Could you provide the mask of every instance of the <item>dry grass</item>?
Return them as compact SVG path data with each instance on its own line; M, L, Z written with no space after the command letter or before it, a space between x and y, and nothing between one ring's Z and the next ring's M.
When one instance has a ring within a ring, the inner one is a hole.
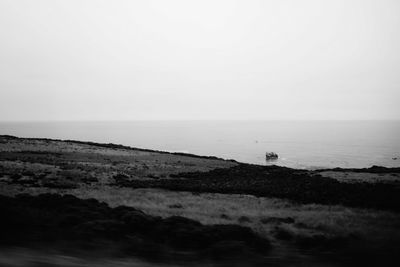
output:
M108 203L112 206L125 205L141 209L150 214L165 217L175 215L183 216L194 219L206 224L229 223L237 223L248 226L260 233L268 234L278 225L285 227L296 233L303 233L312 232L339 235L357 234L364 236L386 236L395 232L400 223L400 215L392 212L350 208L339 206L330 206L313 204L303 205L280 199L260 198L248 195L204 194L195 194L188 192L173 192L156 189L135 189L108 187L88 190L76 189L69 192L80 197L87 198L93 197ZM283 219L289 217L295 220L295 224L283 223L273 219L268 223L263 223L272 218L279 218ZM178 203L183 208L175 208Z
M400 214L384 211L350 208L342 206L331 206L315 204L303 205L280 199L256 197L248 195L209 194L195 194L188 192L175 192L158 189L133 189L108 186L89 186L73 189L25 188L16 186L7 188L7 192L0 193L11 195L19 193L39 194L47 192L66 194L72 194L81 198L95 198L105 202L114 207L121 205L131 206L140 209L149 214L164 217L176 215L194 219L206 224L239 224L250 227L257 232L265 236L272 237L276 231L277 227L289 232L294 236L303 235L322 234L332 236L341 236L356 235L371 241L389 238L400 240L400 234L397 230L400 225ZM284 221L288 218L292 218L294 223Z
M282 199L258 197L247 195L216 194L208 193L196 194L188 192L175 192L158 189L139 189L123 188L107 185L116 173L127 173L136 179L148 178L148 174L157 175L193 171L205 171L215 168L232 166L236 163L212 159L196 158L152 152L94 147L89 145L54 141L17 140L6 143L0 143L0 152L37 151L64 153L58 164L2 160L0 166L6 175L0 178L0 195L14 195L20 193L28 193L34 195L51 192L51 193L72 194L81 198L95 198L105 202L113 207L121 205L131 206L142 210L148 214L165 217L176 215L194 219L206 224L239 224L250 227L257 232L273 240L275 248L287 244L275 235L280 232L294 237L320 234L326 236L358 236L367 243L379 245L391 240L400 247L400 214L394 212L315 204L299 204ZM72 166L98 178L100 182L92 184L82 184L76 189L54 189L39 187L32 187L9 183L9 171L20 174L24 172L65 174ZM366 181L370 182L386 180L391 183L398 183L400 178L391 174L338 173L326 172L321 174L341 181L352 182ZM65 154L73 151L71 155Z
M351 235L361 239L368 247L368 251L375 251L375 248L381 248L389 246L399 246L400 234L398 230L400 225L400 214L384 211L349 208L341 206L330 206L314 204L302 205L280 199L262 198L246 195L210 194L195 194L188 192L174 192L157 189L134 189L102 186L96 187L90 186L74 189L25 188L20 186L8 187L7 194L26 193L34 195L49 192L53 193L70 194L83 198L95 198L105 202L113 207L121 205L131 206L142 210L149 214L164 217L178 215L197 220L205 224L239 224L250 227L257 232L271 240L274 248L269 257L283 260L287 262L309 261L314 262L314 258L304 259L308 253L293 245L291 240L283 240L279 233L283 233L294 239L319 235L330 237L345 237ZM283 222L288 218L292 218L294 223ZM317 262L317 266L332 266Z
M0 143L0 171L11 172L19 172L24 169L39 174L45 170L55 172L61 169L69 170L72 169L80 169L88 175L94 175L98 178L100 183L109 183L113 181L113 176L118 173L126 174L132 179L165 178L172 174L183 172L208 171L217 168L227 168L237 165L236 163L218 159L195 157L129 149L117 148L108 148L85 144L50 140L28 139L7 139L0 136L0 142L3 138L5 141ZM38 169L38 163L43 167Z

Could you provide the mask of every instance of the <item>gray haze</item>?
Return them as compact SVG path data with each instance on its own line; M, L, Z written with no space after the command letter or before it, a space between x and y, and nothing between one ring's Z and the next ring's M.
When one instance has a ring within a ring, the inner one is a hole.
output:
M124 120L147 119L400 119L400 0L291 1L286 0L266 1L187 1L98 1L57 1L53 0L43 1L0 0L0 120Z

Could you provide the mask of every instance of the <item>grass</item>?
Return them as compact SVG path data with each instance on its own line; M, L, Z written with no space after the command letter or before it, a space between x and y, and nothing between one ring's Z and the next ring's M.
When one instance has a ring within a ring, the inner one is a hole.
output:
M398 230L400 225L400 214L392 212L345 207L339 205L331 206L316 204L300 204L285 200L273 198L256 197L249 195L232 195L226 194L179 192L157 189L134 189L109 186L94 187L87 186L76 189L61 189L29 188L15 190L13 194L24 192L34 195L49 192L63 194L72 194L81 198L94 198L107 203L112 207L123 205L139 209L150 215L166 218L172 216L181 216L198 221L206 225L223 224L237 224L249 227L258 234L271 240L273 247L270 257L285 258L289 255L297 259L303 258L305 254L318 255L324 252L314 250L322 245L330 247L332 242L335 246L360 250L371 255L400 247L400 234Z
M106 187L105 188L91 189L87 191L78 189L68 191L80 197L92 197L104 201L112 206L125 205L135 207L151 214L165 217L175 215L179 215L194 219L206 224L225 223L238 223L240 218L244 216L250 220L242 220L243 223L262 233L268 233L275 225L261 223L264 218L285 218L290 217L294 219L296 227L299 231L306 229L312 231L343 235L357 233L367 236L377 231L392 233L400 224L400 215L392 212L343 207L339 205L331 206L315 204L299 204L285 200L273 198L256 197L249 195L237 195L206 193L202 194L194 194L190 192L175 192L157 189L137 189ZM178 204L182 206L179 210L173 207Z
M14 185L10 184L1 188L0 194L13 195L24 192L35 195L48 192L59 193L69 193L82 198L95 198L105 202L114 207L120 205L132 206L153 215L165 217L177 215L197 220L205 224L214 224L221 223L240 224L248 226L260 233L267 236L274 232L277 226L287 228L295 235L305 235L321 233L331 235L338 235L343 236L351 234L355 234L370 238L386 237L394 234L400 240L397 229L400 225L400 214L391 212L347 207L338 205L301 204L286 200L275 198L256 197L251 195L207 193L178 192L159 189L134 189L102 185L83 185L75 189L65 189L34 187L29 187L22 185ZM283 223L278 219L293 218L295 223L291 224Z
M383 239L391 237L400 240L400 234L397 230L400 225L400 214L391 212L344 207L339 205L331 206L316 204L300 204L285 200L274 198L257 197L249 195L235 195L210 193L196 194L189 192L176 192L158 189L139 189L121 188L108 186L100 187L82 187L78 189L57 189L31 188L20 191L15 189L14 193L26 192L34 195L46 192L72 194L81 198L94 198L107 203L112 207L123 205L134 207L152 215L164 217L175 216L182 216L199 221L204 224L239 224L250 227L257 232L265 236L270 236L274 233L277 226L287 229L295 235L305 235L322 234L336 236L358 235L369 240ZM285 223L286 218L292 218L295 223Z
M84 249L91 253L108 250L111 256L121 257L133 255L150 260L156 260L162 262L180 260L199 261L215 259L228 260L232 258L230 251L232 249L236 251L235 259L244 260L249 256L262 261L270 250L271 246L267 238L260 237L249 228L237 225L204 225L196 221L178 216L164 218L149 215L131 207L121 206L111 208L106 204L94 199L80 199L71 195L49 194L42 194L37 196L25 195L19 195L13 198L0 196L0 212L4 217L0 222L0 246L20 246L35 247L39 245L45 245L65 251L78 252Z
M230 168L216 169L205 172L193 172L170 175L173 179L141 180L119 181L115 185L134 188L162 188L170 190L209 193L242 194L249 194L262 197L271 197L289 199L301 203L316 203L328 205L343 205L352 207L371 208L400 211L400 191L398 187L389 184L381 183L343 183L331 178L327 178L312 172L293 169L276 166L265 166L246 164L241 164Z
M127 149L117 146L94 146L88 143L64 142L51 140L23 139L13 139L6 142L0 142L0 194L11 196L20 193L28 193L34 195L42 193L72 194L81 198L94 198L107 203L112 207L123 205L137 208L151 215L166 218L170 216L181 216L195 220L207 225L218 224L236 224L247 226L273 242L273 252L271 257L293 257L297 260L304 259L304 250L314 249L321 246L341 248L347 246L343 251L349 253L349 245L365 254L397 250L400 246L400 213L388 210L368 209L374 201L370 199L358 208L348 206L352 199L357 200L360 188L366 192L364 198L379 192L379 199L384 198L384 203L398 207L398 203L388 203L386 188L393 188L393 184L379 185L385 178L398 179L385 168L384 174L372 172L366 176L364 172L342 171L335 172L335 177L326 178L311 175L307 172L276 167L268 168L250 166L251 170L235 167L227 172L218 168L238 166L237 163L210 158L192 157L179 154L158 153L153 151ZM77 184L76 188L47 188L39 185L45 179L73 181ZM147 189L143 188L136 189L129 187L131 181L147 186L173 182L177 187L172 191L154 188ZM259 194L249 195L243 194L244 184L251 194L253 187L266 193L274 186L281 194L268 197ZM290 195L301 196L306 193L312 196L302 203L276 197L284 197ZM34 187L17 182L22 179L29 178L33 172L39 186ZM201 190L195 190L188 192L190 188L196 189L196 183L200 183L206 189L213 186L225 194ZM119 174L127 181L126 188L114 183ZM337 181L352 182L349 172L361 182L343 185ZM323 203L319 197L327 187L332 185ZM348 201L329 201L338 197L349 196ZM94 176L98 181L82 181ZM351 189L345 194L340 190L345 187ZM10 179L14 175L22 175L21 179ZM308 191L303 190L303 184ZM378 182L378 186L371 182Z

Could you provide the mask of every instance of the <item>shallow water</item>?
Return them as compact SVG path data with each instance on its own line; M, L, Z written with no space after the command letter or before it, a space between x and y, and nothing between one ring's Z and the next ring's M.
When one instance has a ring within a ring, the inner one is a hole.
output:
M369 167L373 165L378 165L390 167L400 167L400 121L134 121L130 122L0 122L0 134L7 134L22 137L37 137L78 140L121 144L137 147L161 150L186 152L203 155L211 155L256 164L272 164L300 168L353 167ZM278 153L280 159L270 162L265 162L265 153L271 151Z

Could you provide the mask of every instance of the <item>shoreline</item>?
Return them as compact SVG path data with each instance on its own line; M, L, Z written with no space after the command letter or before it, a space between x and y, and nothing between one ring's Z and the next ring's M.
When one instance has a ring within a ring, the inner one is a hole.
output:
M71 143L87 145L99 147L103 148L131 150L136 151L151 152L163 154L184 156L196 158L209 159L213 159L237 163L239 164L261 166L274 166L296 170L302 171L313 171L322 172L322 171L359 172L386 173L393 172L395 173L400 172L400 167L389 167L377 165L373 165L369 167L355 168L351 167L347 168L340 167L324 168L326 167L310 168L295 168L271 164L269 165L265 165L249 163L240 162L234 159L227 159L215 156L209 155L199 155L191 153L179 152L173 152L161 150L151 149L142 148L129 146L121 144L109 143L102 143L89 141L85 141L66 139L41 138L29 137L21 137L10 135L1 135L0 133L0 138L12 139L17 140L49 141Z
M95 146L104 148L119 149L132 150L136 151L151 152L163 154L178 155L197 158L212 159L222 160L226 161L237 162L236 160L232 159L225 159L214 156L205 156L188 153L180 152L172 152L160 150L156 150L141 148L133 147L120 144L108 143L100 143L88 141L84 141L64 139L41 138L32 138L20 137L9 135L0 135L0 138L4 138L18 140L26 140L49 141L62 142L80 144Z
M14 151L2 151L0 161L19 161L55 165L48 174L44 173L22 180L23 173L17 173L15 177L9 175L8 182L26 183L32 186L45 186L51 188L75 188L82 184L99 183L97 176L106 176L101 184L107 184L118 187L137 188L157 188L175 191L187 191L201 193L247 194L259 197L274 197L286 199L305 204L314 203L329 205L343 205L355 207L400 211L400 168L390 168L374 166L362 169L345 169L339 168L315 170L296 169L272 165L265 166L261 165L242 163L210 156L198 156L194 154L162 152L154 150L135 148L121 145L65 140L58 140L39 138L21 138L10 136L0 136L5 148L9 142L22 146ZM81 166L80 161L95 161L98 167L87 167ZM90 173L97 170L92 168L98 168L96 176Z
M227 264L233 255L245 265L269 264L290 265L292 259L303 260L307 254L307 263L322 266L363 265L365 258L359 256L360 251L369 255L367 263L378 266L382 258L388 261L400 261L395 247L400 247L400 233L396 230L400 224L400 174L397 168L372 167L365 169L326 169L314 171L275 166L264 166L184 153L174 153L128 147L120 145L78 141L35 138L22 138L0 135L0 213L5 215L4 227L0 227L0 236L8 236L7 242L2 245L8 249L13 241L19 241L18 246L32 248L39 244L50 247L64 244L63 253L80 253L88 245L93 253L113 248L114 254L105 257L121 257L132 256L151 261L154 256L159 257L160 263L177 263L188 260L191 264L207 261ZM58 231L59 227L66 227L67 237ZM193 247L193 240L200 242L205 246ZM27 236L19 235L20 229L25 229ZM45 233L50 239L36 239ZM150 226L147 230L137 230L144 225ZM64 251L65 247L77 249L73 251ZM230 236L226 241L220 240L222 236ZM89 244L85 237L91 237ZM215 225L233 225L228 227Z

